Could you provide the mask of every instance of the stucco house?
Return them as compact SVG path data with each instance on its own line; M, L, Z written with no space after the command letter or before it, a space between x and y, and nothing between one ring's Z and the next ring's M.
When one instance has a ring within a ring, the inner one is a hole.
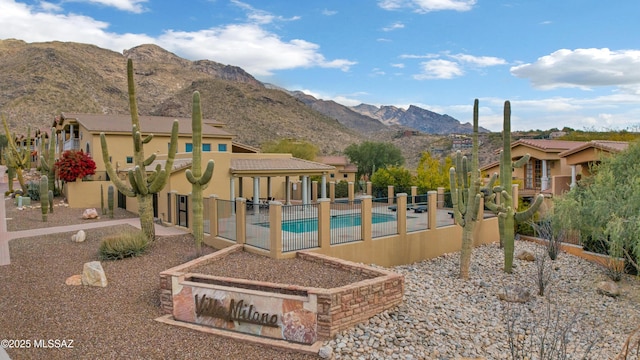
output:
M334 166L295 158L288 154L274 154L260 153L258 149L234 141L235 136L224 129L224 124L205 118L202 128L202 167L210 159L214 160L215 166L213 177L204 195L216 195L221 199L233 200L237 197L244 197L257 203L269 199L277 199L286 203L296 200L306 203L314 196L325 196L327 177L336 170ZM66 187L67 200L72 207L100 206L100 183L105 187L110 184L103 159L99 133L105 133L107 141L109 160L121 177L125 180L127 171L133 167L133 147L131 139L131 121L129 115L83 114L63 113L53 121L53 126L56 130L55 139L59 153L68 150L81 150L91 155L96 164L96 173L91 181L77 182ZM178 152L167 184L154 200L155 216L167 221L171 214L171 201L181 201L180 195L188 195L191 191L191 185L186 179L184 172L191 166L193 146L192 141L191 119L153 116L140 116L140 126L144 135L152 133L154 137L144 148L146 157L157 152L157 159L146 168L151 171L158 164L164 166L169 146L171 127L174 120L179 121ZM119 194L118 206L136 212L137 201ZM310 181L310 176L320 176L324 187Z
M511 143L512 160L518 160L527 153L531 156L529 162L522 167L513 169L513 179L520 183L519 196L529 198L541 193L549 197L560 195L574 185L581 175L589 175L591 166L601 161L603 156L621 151L628 147L628 143L615 141L595 140L589 142L557 140L521 139ZM499 163L495 161L480 168L486 180L495 172L499 172Z

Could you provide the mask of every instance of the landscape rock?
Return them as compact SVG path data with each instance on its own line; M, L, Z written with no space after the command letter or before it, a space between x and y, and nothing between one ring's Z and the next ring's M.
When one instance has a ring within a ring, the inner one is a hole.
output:
M99 261L93 261L84 264L82 276L82 284L91 286L106 287L107 285L107 281L105 273Z
M522 250L521 252L517 254L516 258L520 260L527 261L535 261L535 254L527 250Z
M620 290L618 286L615 282L611 281L602 281L598 283L597 288L598 293L608 296L612 297L616 297L620 296Z
M82 285L82 275L81 275L77 274L79 275L73 275L69 277L65 280L65 284L71 286L77 286Z
M86 234L83 230L79 230L77 233L77 234L72 235L72 236L71 240L74 242L84 242L86 239Z
M528 289L517 286L507 286L502 289L498 294L498 296L501 300L509 302L526 303L531 299L531 293Z
M329 359L332 357L333 353L333 349L329 346L324 346L320 348L318 355L323 359Z
M89 208L84 211L82 217L84 219L97 219L99 216L97 210L94 208Z

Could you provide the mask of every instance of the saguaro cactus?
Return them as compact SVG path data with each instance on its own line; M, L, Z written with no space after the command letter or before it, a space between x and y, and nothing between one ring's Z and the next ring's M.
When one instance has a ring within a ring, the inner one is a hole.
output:
M513 168L517 168L521 167L529 161L530 155L526 154L518 160L514 162L511 157L511 132L510 127L511 109L509 101L505 101L504 108L503 137L503 148L500 154L500 172L499 176L500 186L493 186L498 174L493 174L488 186L489 191L484 191L485 204L488 209L498 215L500 241L504 250L504 271L508 273L512 272L514 248L515 226L515 221L524 221L532 217L540 206L543 200L543 195L539 194L531 205L523 211L518 212L513 203L512 178ZM498 205L496 195L500 196L500 201Z
M39 187L40 193L40 197L42 216L43 222L47 222L47 215L49 204L49 198L48 179L46 175L42 175L40 179Z
M457 224L463 228L462 239L462 243L460 255L460 278L465 279L469 278L469 271L474 239L474 230L479 210L481 198L480 191L480 184L478 152L478 100L474 100L473 121L473 141L471 169L468 168L468 164L467 157L462 155L460 151L456 152L455 166L450 168L450 183L454 214L455 219Z
M186 176L188 180L192 185L192 190L193 234L196 245L196 253L199 257L201 253L201 245L204 237L203 222L203 191L208 185L213 173L214 167L214 161L210 159L204 172L201 171L202 135L202 115L199 92L195 91L193 94L192 113L192 128L193 158L191 168L186 170Z
M55 133L55 128L51 128L51 135L49 139L46 143L43 135L41 138L42 150L42 154L44 154L40 156L40 166L43 172L47 173L48 181L48 185L49 189L54 190L55 188L55 148L56 146L54 141ZM45 158L45 152L47 155Z
M49 189L48 192L48 199L49 213L53 213L54 211L54 205L53 207L54 199L54 195L53 190Z
M111 184L108 188L107 193L107 200L109 217L112 218L114 217L114 188Z
M27 187L23 175L24 170L29 170L31 165L31 143L30 128L28 128L27 137L27 142L26 147L22 147L18 148L16 144L15 137L10 133L6 118L3 113L1 116L6 136L8 140L8 147L6 155L7 167L13 169L24 194L27 194Z
M103 186L101 183L100 188L100 192L101 210L101 214L104 215L105 215L106 211L104 204L104 193Z
M127 197L136 197L138 204L138 210L140 219L141 229L149 241L155 241L155 230L153 218L153 194L157 193L164 188L171 171L177 149L178 131L178 120L174 121L172 128L171 137L165 168L158 164L154 170L147 174L146 166L150 165L156 158L156 153L145 159L143 146L152 140L153 134L142 137L136 99L132 59L128 59L127 66L127 72L129 101L132 124L132 131L134 168L128 171L128 184L120 179L109 160L109 155L105 133L100 133L103 160L108 174L116 188Z

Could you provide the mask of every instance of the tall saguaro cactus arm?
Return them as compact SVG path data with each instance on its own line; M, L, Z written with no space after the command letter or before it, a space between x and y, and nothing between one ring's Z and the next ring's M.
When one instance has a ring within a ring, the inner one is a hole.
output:
M129 101L132 124L133 155L134 167L128 171L129 184L119 178L110 161L106 137L104 133L100 134L103 161L107 172L113 183L120 192L129 197L136 197L138 201L138 209L142 230L150 242L155 239L155 229L153 219L153 195L161 190L166 184L171 172L177 150L178 134L178 120L173 121L169 150L164 168L160 165L156 166L155 170L148 172L146 167L152 163L156 157L155 153L145 159L144 150L144 145L150 142L153 138L152 134L142 137L136 99L133 65L132 60L128 58L127 67Z
M55 150L56 146L55 141L55 128L51 127L51 135L48 142L45 144L43 135L42 139L43 155L40 156L40 164L42 171L47 173L48 179L48 185L49 189L54 190L55 184ZM46 152L46 157L44 155Z
M31 152L30 148L31 144L30 133L30 127L28 130L26 148L19 148L16 144L15 137L10 133L7 121L5 116L2 113L1 116L6 136L8 140L8 148L6 153L7 167L13 170L21 186L23 193L27 194L27 189L23 174L23 170L29 170L31 165L30 158L31 160Z
M518 212L514 204L512 188L512 173L514 168L518 168L523 166L529 162L530 155L526 154L516 161L512 161L511 150L511 130L510 130L511 110L510 101L505 101L504 108L503 131L503 148L500 153L500 186L495 187L492 191L484 191L485 203L488 209L498 215L499 225L500 241L504 250L504 271L508 273L512 272L514 249L515 227L515 221L524 221L531 218L539 208L543 200L543 195L538 195L533 203L525 210ZM500 198L500 204L497 204L497 194Z
M214 166L214 161L209 159L204 174L201 170L202 154L201 143L202 145L202 114L200 100L200 95L197 91L193 93L192 116L192 129L193 157L191 169L186 169L186 175L187 179L192 185L193 233L196 244L196 250L198 257L201 252L201 245L204 237L203 200L203 191L207 186L212 177Z
M477 221L481 201L482 197L480 191L480 179L478 165L478 102L477 98L474 102L473 122L474 120L473 145L471 166L470 170L466 156L462 156L460 151L456 152L455 166L450 169L450 183L454 214L455 219L457 224L463 228L460 258L460 278L465 279L469 278L469 270L474 239L473 238L474 228Z

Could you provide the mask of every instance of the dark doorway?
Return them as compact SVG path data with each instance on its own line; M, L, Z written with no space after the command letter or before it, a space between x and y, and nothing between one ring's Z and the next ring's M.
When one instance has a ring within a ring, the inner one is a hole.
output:
M188 227L188 197L185 195L177 195L178 199L177 198L178 212L178 217L177 222L178 226Z
M126 195L125 195L119 191L118 192L118 197L117 204L118 208L126 209Z

